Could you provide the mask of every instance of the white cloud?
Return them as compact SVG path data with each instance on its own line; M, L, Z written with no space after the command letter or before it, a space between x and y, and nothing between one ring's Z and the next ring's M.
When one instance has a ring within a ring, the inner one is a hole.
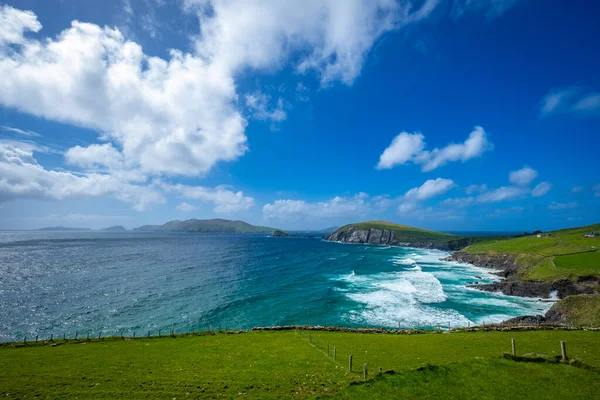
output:
M5 5L0 7L0 50L4 45L18 44L22 44L25 42L24 33L28 31L38 32L42 27L34 13L30 11L23 11ZM5 51L6 49L1 50Z
M424 200L440 195L446 192L455 186L454 182L449 179L438 178L434 180L428 180L419 187L413 188L406 192L404 196L405 199Z
M590 115L596 115L600 114L600 92L592 91L580 86L576 85L552 90L542 99L540 107L540 116L545 117L551 114L560 113L564 113L583 116Z
M434 180L428 180L419 187L412 188L405 193L398 208L398 212L401 214L408 213L417 209L417 203L445 193L454 187L455 185L453 181L448 179L438 178Z
M260 120L269 120L273 122L279 122L284 121L287 117L283 104L283 98L278 99L276 108L271 110L268 109L270 98L268 95L260 92L255 92L245 96L246 107L250 110L253 118Z
M563 203L557 202L553 202L548 205L548 209L553 210L561 210L572 209L578 207L578 204L575 202Z
M436 148L431 151L424 150L425 144L423 135L419 133L412 134L405 132L400 133L384 151L381 155L377 168L382 169L391 168L396 165L404 164L410 161L421 166L422 171L431 171L450 162L460 161L464 162L471 159L479 157L486 151L491 149L492 145L489 141L483 128L477 125L467 139L462 143L457 144L452 143L441 149Z
M519 170L509 172L509 180L512 184L516 185L523 186L529 185L532 181L536 179L538 175L537 171L527 166L526 166Z
M425 144L423 135L419 133L415 133L411 134L406 132L402 132L393 139L391 144L381 154L377 169L389 169L396 165L403 164L413 159L415 155L423 151Z
M592 188L592 190L594 194L595 197L600 197L600 184L595 184Z
M474 203L475 203L476 199L475 197L466 197L462 198L449 198L444 200L439 204L446 206L458 208L464 208L470 206Z
M233 213L247 210L254 206L255 202L254 198L245 196L242 191L233 192L226 186L222 185L214 188L210 188L199 186L191 186L179 184L172 185L170 184L163 184L161 185L166 191L178 193L181 197L194 200L206 201L214 204L213 212L220 213Z
M454 0L451 13L456 17L460 17L469 12L474 11L484 11L487 19L492 19L502 14L510 8L517 4L518 0Z
M535 186L535 187L532 191L532 196L535 197L540 197L548 193L551 189L551 184L547 182L542 182Z
M376 40L384 33L426 18L439 0L426 0L422 7L415 10L410 2L398 2L391 0L359 0L343 2L336 0L308 0L301 3L273 0L267 1L249 0L185 0L186 10L198 12L201 33L196 44L198 53L213 59L215 64L226 65L236 71L246 68L269 70L279 68L290 53L295 51L299 52L297 70L302 73L317 71L324 86L338 80L350 85L360 73L364 60Z
M24 130L17 128L6 126L0 126L0 130L12 132L22 136L35 137L40 137L43 136L36 132L29 130Z
M58 200L74 198L109 196L132 205L135 210L142 211L154 204L159 204L165 201L162 195L153 188L129 184L120 181L110 175L94 173L77 175L71 172L47 170L36 161L32 153L38 149L26 143L5 142L0 142L0 202L21 198L29 198Z
M197 207L189 204L185 202L181 202L183 203L178 204L176 208L178 210L184 212L191 212L197 210Z
M513 187L509 186L507 187L502 187L492 190L483 193L476 197L476 201L480 203L492 203L499 202L512 199L523 196L529 192L528 188L518 187Z
M573 186L571 189L571 190L573 193L577 193L583 191L584 189L584 187L582 186Z
M477 185L475 184L471 184L473 185L469 185L465 190L468 196L469 195L476 193L479 193L487 191L488 188L486 184Z
M287 199L277 200L272 203L265 204L263 207L263 213L266 218L273 219L321 218L359 217L368 214L371 209L368 195L363 192L351 197L341 197L337 196L327 201L321 202L307 202L303 200L293 200Z

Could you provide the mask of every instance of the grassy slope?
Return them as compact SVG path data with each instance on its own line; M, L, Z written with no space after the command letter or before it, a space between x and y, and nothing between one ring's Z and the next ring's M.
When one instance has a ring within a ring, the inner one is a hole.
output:
M523 279L542 280L573 279L583 275L600 275L600 237L590 238L584 238L585 233L591 231L600 231L600 224L551 232L551 236L547 237L528 236L505 240L492 240L471 245L463 250L472 253L505 254L515 255L519 263L528 267L520 274Z
M600 295L575 295L573 296L568 296L553 306L553 310L560 312L565 317L565 322L570 323L576 326L600 326Z
M570 357L600 368L600 332L571 331L491 332L413 335L377 335L327 332L312 332L312 342L320 345L311 345L305 337L292 331L278 332L254 332L240 335L188 336L175 338L95 341L90 343L72 341L55 347L41 346L0 347L0 396L56 398L148 398L186 397L223 398L237 397L241 392L245 398L292 398L339 392L351 382L361 380L362 364L367 363L373 373L379 367L404 372L429 364L443 364L493 358L510 351L510 338L516 338L518 353L533 352L553 357L560 354L559 340L566 340ZM588 375L561 373L552 369L559 366L549 366L547 370L532 371L528 381L533 386L548 384L543 375L568 379L573 386L584 385L600 390L599 379L592 381ZM491 361L490 371L472 379L462 368L461 380L453 383L452 378L446 384L473 386L485 384L493 386L494 375L509 376ZM326 342L337 347L337 362L326 355ZM354 354L354 373L346 372L349 353ZM408 386L419 387L423 383L417 379ZM549 398L559 398L553 392L549 392ZM442 386L437 384L431 387L436 390ZM474 382L489 379L488 383Z
M451 398L470 399L589 399L597 397L600 386L598 373L565 365L545 364L518 362L501 359L471 361L443 366L431 366L401 374L384 375L364 384L351 386L335 396L330 396L326 398L355 399L445 399Z

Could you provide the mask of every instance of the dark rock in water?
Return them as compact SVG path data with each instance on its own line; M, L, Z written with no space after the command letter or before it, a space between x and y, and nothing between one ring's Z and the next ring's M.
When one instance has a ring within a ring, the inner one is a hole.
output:
M276 230L272 233L271 237L289 237L294 236L286 232L280 230Z
M538 324L546 322L546 320L545 316L540 315L537 315L533 316L522 316L513 318L506 321L504 321L504 323L509 324Z

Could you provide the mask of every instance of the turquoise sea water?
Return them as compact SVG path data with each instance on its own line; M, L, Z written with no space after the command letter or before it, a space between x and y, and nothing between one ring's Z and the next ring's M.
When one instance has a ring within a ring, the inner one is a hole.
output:
M95 335L100 331L106 336L123 330L125 334L167 331L172 327L177 331L225 327L232 328L303 323L354 326L408 326L425 325L460 326L501 321L514 316L544 313L552 304L538 301L469 289L466 285L476 281L482 283L497 279L489 270L439 260L449 253L417 249L329 243L319 238L271 238L266 235L66 232L0 232L0 341L22 340L24 336L59 336L90 331Z

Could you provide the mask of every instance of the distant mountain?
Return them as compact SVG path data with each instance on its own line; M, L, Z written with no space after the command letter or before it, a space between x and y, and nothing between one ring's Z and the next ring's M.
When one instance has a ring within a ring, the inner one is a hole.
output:
M118 225L117 226L113 226L101 229L100 230L100 231L111 232L123 232L128 230L122 226Z
M333 226L335 227L331 227L319 230L317 232L328 235L329 234L331 234L338 230L341 227L337 226Z
M194 232L217 233L270 233L276 231L274 228L252 225L243 221L235 221L223 219L210 219L206 220L192 219L182 221L176 220L160 225L145 225L134 229L134 231L157 231L180 232Z
M40 229L36 229L36 231L88 231L92 229L87 228L71 228L67 227L57 226L55 227L45 227Z

